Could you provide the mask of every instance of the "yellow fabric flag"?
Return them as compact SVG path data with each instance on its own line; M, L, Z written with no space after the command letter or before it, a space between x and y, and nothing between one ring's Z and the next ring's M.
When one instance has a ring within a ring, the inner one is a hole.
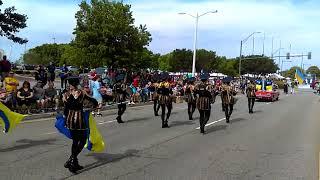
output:
M96 122L93 118L92 114L90 112L89 119L89 137L85 146L88 150L95 152L103 152L105 149L105 144L102 136L97 127Z
M3 128L4 126L4 132L7 133L12 131L16 126L18 124L27 116L17 113L16 113L12 111L3 104L0 101L0 124Z

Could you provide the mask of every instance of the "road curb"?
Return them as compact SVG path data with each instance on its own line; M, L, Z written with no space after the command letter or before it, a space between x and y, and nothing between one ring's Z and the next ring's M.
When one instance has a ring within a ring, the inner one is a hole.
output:
M53 113L48 113L38 114L30 115L24 118L24 121L28 121L41 119L45 119L54 118L57 114L57 112L51 112ZM103 116L114 115L118 112L114 111L110 111L117 109L117 106L113 105L114 106L110 106L102 108L101 112ZM144 103L136 104L132 106L127 106L130 108L136 107L145 106L153 104L153 102L146 102L148 103Z

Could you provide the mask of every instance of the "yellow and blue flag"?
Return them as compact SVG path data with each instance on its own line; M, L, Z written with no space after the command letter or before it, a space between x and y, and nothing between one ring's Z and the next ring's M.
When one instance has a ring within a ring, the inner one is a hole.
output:
M97 127L96 122L93 118L92 114L88 112L85 112L85 116L84 116L86 121L88 122L89 126L87 140L87 142L85 146L88 150L95 152L101 152L105 150L105 144L102 136Z
M296 69L295 76L296 79L298 80L299 84L303 84L303 83L305 79L304 75L303 74L300 70Z
M93 118L92 114L88 111L85 111L84 114L84 118L85 122L89 128L87 130L87 142L85 146L89 151L96 152L101 152L105 150L105 144L102 136L97 127L96 122ZM65 135L67 138L72 139L70 131L66 126L65 122L65 118L61 115L59 115L56 117L56 121L55 126L61 134Z
M10 109L0 102L0 124L3 128L4 126L4 132L7 133L12 131L16 126L18 124L27 116L17 113L16 113L10 110Z

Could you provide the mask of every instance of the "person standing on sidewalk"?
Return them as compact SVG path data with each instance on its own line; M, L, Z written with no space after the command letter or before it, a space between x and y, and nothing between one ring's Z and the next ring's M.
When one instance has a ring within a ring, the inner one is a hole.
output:
M55 66L51 61L49 65L47 68L49 74L48 75L48 81L50 82L54 82L55 78L55 71L56 67Z
M68 76L68 72L69 72L68 68L65 63L61 69L61 71L62 71L60 75L61 81L61 89L67 88L66 87L67 81L66 80Z
M11 65L10 61L7 60L7 56L3 56L3 58L0 62L0 67L1 75L0 73L1 77L1 82L3 82L5 78L6 77L10 74L9 73L11 70L12 65Z

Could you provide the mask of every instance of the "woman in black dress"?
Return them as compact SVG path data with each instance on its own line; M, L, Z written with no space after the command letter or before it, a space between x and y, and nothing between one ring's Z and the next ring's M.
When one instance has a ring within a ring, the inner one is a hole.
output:
M69 86L69 90L63 96L63 100L65 104L65 109L64 113L66 121L66 125L69 130L70 128L71 136L73 141L71 151L71 155L67 162L64 165L64 167L69 169L69 170L74 173L80 170L84 168L79 165L77 157L80 153L86 144L87 136L88 123L85 122L84 115L84 104L87 104L86 101L89 101L94 109L98 106L98 102L94 99L90 97L83 91L78 89L79 82L79 78L68 78Z

